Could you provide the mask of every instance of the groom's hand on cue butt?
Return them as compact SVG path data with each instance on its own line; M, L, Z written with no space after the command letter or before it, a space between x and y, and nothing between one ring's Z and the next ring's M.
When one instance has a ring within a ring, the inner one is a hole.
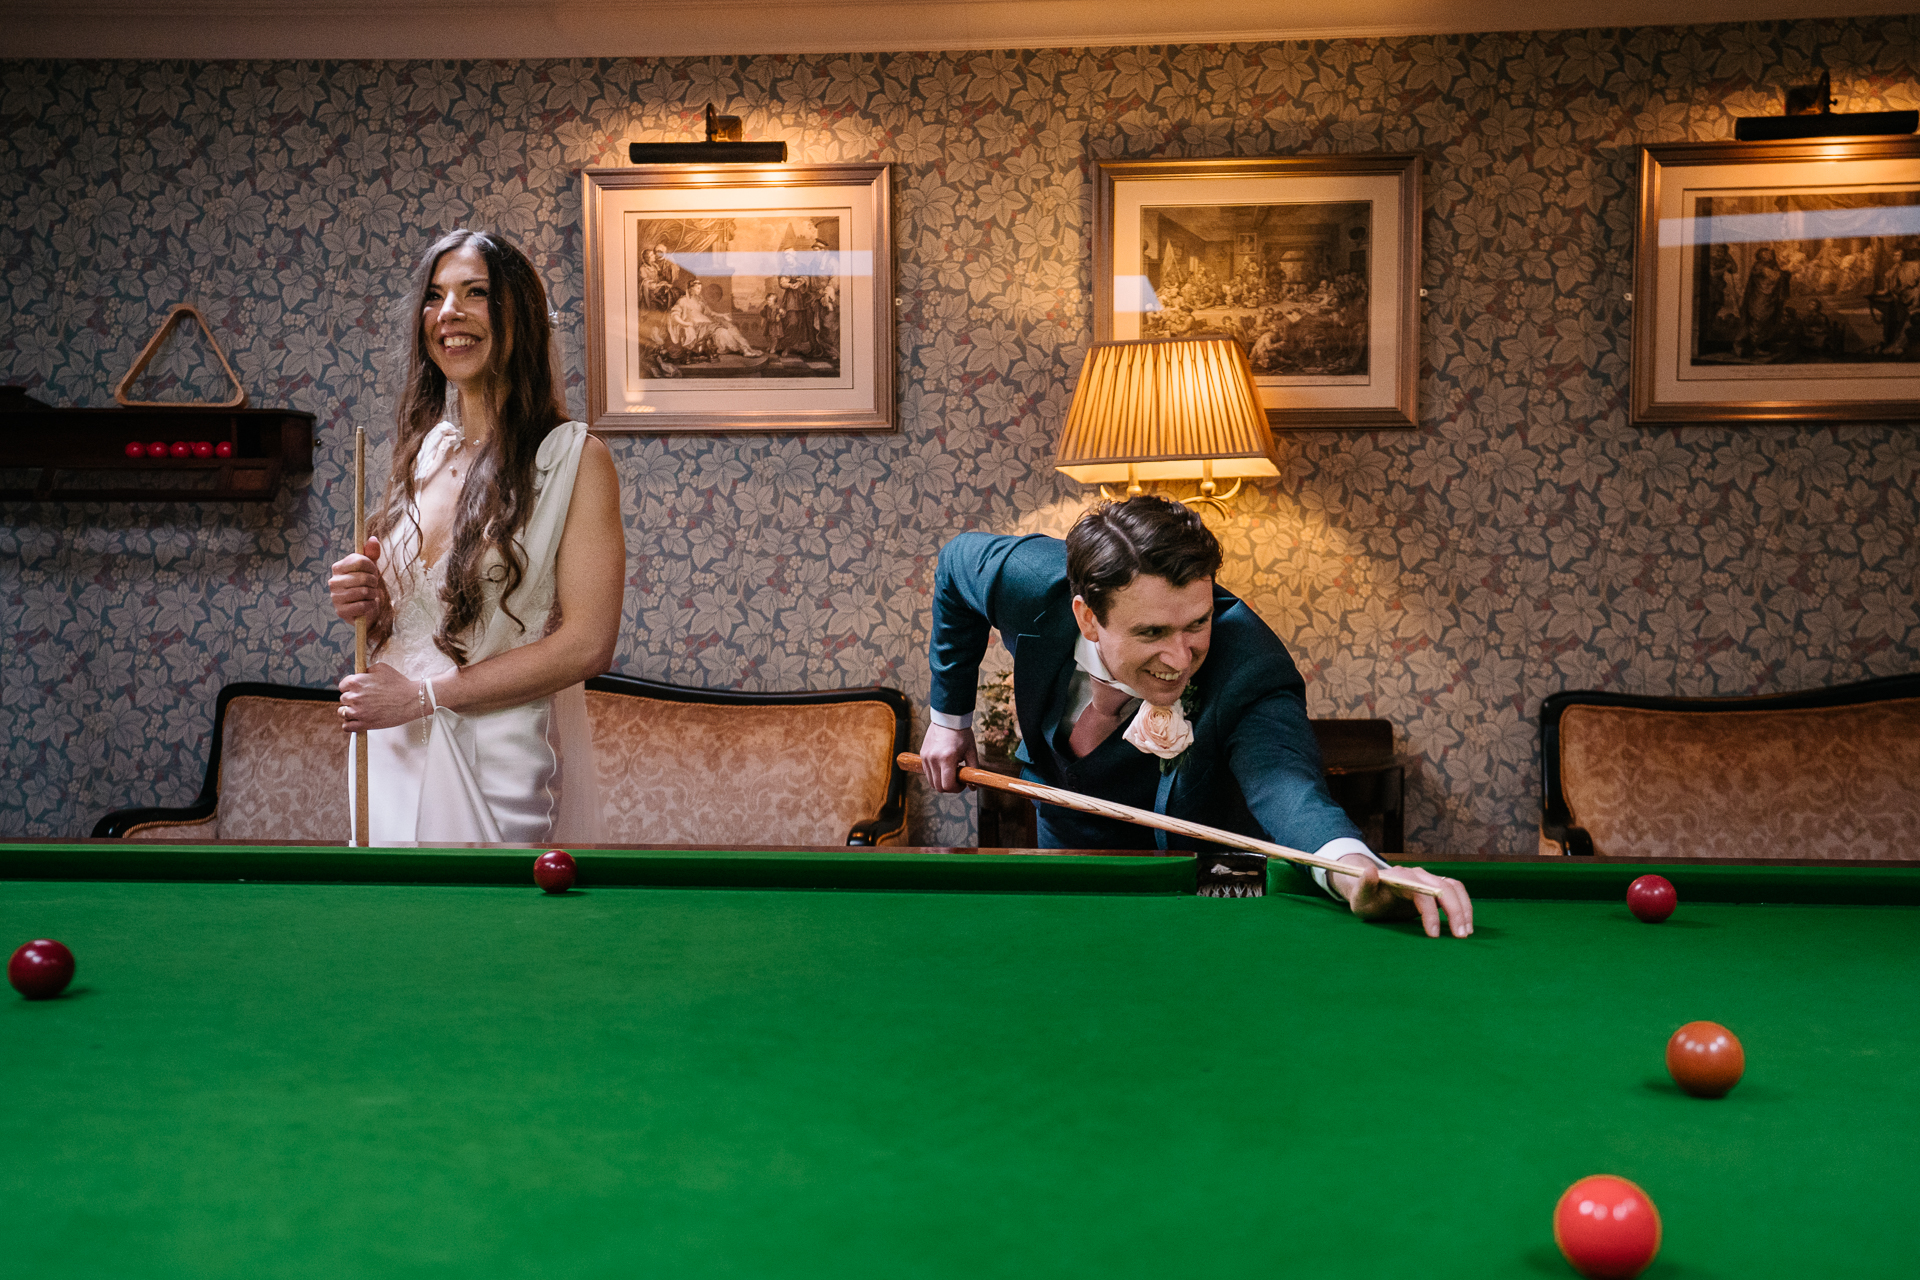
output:
M932 724L928 729L920 749L923 774L932 788L938 792L955 793L972 786L960 782L959 769L963 766L978 767L979 761L975 735L971 729L955 730Z
M1355 853L1341 858L1342 865L1354 867L1352 872L1328 872L1334 889L1347 900L1353 913L1368 921L1403 919L1417 915L1428 937L1440 937L1442 911L1452 936L1463 939L1473 933L1472 904L1462 882L1408 866L1394 868L1402 877L1439 889L1438 897L1417 894L1380 882L1378 869L1371 859Z

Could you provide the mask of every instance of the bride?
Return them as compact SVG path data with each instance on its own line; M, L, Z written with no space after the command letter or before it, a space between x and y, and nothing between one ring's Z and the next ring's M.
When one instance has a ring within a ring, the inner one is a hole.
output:
M328 589L341 619L369 618L375 665L340 681L342 731L368 731L370 843L385 846L432 842L589 843L605 837L581 681L605 670L613 658L625 580L625 552L616 473L606 445L568 417L550 353L551 331L544 288L531 262L509 242L487 233L455 229L428 249L412 284L392 472L363 549L333 564Z

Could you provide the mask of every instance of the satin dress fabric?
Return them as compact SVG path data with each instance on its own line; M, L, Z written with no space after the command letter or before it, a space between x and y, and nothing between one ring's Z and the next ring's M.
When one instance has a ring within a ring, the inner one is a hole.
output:
M582 684L499 711L465 715L440 706L423 719L369 734L369 842L376 847L472 843L508 844L587 843L605 840L605 826ZM491 581L483 619L466 646L470 665L543 638L555 610L557 557L587 429L581 422L567 422L551 431L536 454L534 508L518 542L525 564L525 579L508 601ZM392 533L382 569L395 610L393 635L375 656L417 682L454 672L456 664L432 642L442 623L445 560L430 566L421 561L417 512ZM423 486L459 456L460 432L451 422L441 422L422 444L415 468L416 486ZM349 796L354 796L352 748L348 749ZM500 564L496 551L484 568Z

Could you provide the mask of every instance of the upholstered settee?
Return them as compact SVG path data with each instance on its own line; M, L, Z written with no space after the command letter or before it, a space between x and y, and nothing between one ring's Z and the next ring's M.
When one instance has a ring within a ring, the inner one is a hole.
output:
M900 691L878 687L819 692L761 693L692 689L623 676L603 676L587 683L587 700L611 835L622 844L641 838L656 844L873 845L902 843L906 825L906 777L895 767L895 755L908 749L911 705Z
M894 755L907 748L910 708L903 694L888 687L793 693L756 693L694 689L624 676L603 676L587 682L587 700L612 842L629 845L793 845L898 844L905 834L906 778L893 766ZM121 809L99 820L94 836L158 840L347 840L346 743L338 729L336 692L243 682L225 687L217 697L208 769L200 795L188 807Z
M1539 845L1541 853L1636 858L1920 859L1920 673L1798 693L1736 698L1670 698L1591 692L1562 692L1543 700L1540 725L1543 795Z

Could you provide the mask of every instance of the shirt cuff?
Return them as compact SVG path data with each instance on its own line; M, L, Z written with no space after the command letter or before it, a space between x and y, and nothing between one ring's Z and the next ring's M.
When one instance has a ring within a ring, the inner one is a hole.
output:
M974 713L970 711L956 715L929 709L930 720L933 725L951 730L962 731L971 729L973 721Z
M1328 842L1315 851L1316 856L1336 860L1354 853L1359 853L1373 860L1381 870L1389 870L1391 865L1368 848L1363 841L1349 837L1342 837ZM1325 891L1337 899L1341 896L1328 884L1328 871L1316 867L1312 872L1312 879Z

